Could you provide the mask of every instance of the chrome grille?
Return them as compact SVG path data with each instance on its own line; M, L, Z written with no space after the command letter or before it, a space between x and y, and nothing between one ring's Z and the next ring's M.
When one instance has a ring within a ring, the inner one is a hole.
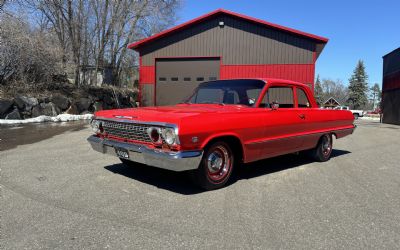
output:
M122 122L106 121L102 121L102 125L106 134L120 138L138 141L147 142L151 142L151 141L147 133L147 129L152 126L144 124L126 123Z

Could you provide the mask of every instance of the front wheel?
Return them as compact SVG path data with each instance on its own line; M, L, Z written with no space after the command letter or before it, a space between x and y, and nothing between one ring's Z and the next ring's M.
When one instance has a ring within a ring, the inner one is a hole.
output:
M333 147L332 136L331 134L326 134L322 136L319 141L316 148L313 149L309 152L312 158L317 161L322 162L328 161L330 159Z
M206 149L201 162L199 168L193 171L192 173L194 181L201 187L207 190L212 190L217 189L222 187L226 184L230 177L232 173L234 165L234 158L233 153L229 145L223 141L219 141L212 144L208 147Z

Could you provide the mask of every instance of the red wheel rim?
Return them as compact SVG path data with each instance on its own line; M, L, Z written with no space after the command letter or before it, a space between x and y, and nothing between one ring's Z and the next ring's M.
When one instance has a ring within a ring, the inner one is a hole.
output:
M213 181L218 182L224 179L229 173L231 169L232 163L231 157L229 152L228 149L221 145L220 145L216 147L215 147L212 152L210 152L207 158L206 165L207 163L207 173L209 178Z

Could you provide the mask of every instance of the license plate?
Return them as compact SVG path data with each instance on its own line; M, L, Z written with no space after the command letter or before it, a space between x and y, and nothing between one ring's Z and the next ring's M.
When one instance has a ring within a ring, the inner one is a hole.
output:
M122 148L115 148L116 154L119 158L129 159L129 154L127 150Z

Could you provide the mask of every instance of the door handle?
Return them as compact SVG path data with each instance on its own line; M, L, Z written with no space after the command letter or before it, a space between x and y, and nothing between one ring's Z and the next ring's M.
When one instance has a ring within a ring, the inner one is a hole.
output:
M299 114L299 118L301 119L305 119L306 118L305 114Z

